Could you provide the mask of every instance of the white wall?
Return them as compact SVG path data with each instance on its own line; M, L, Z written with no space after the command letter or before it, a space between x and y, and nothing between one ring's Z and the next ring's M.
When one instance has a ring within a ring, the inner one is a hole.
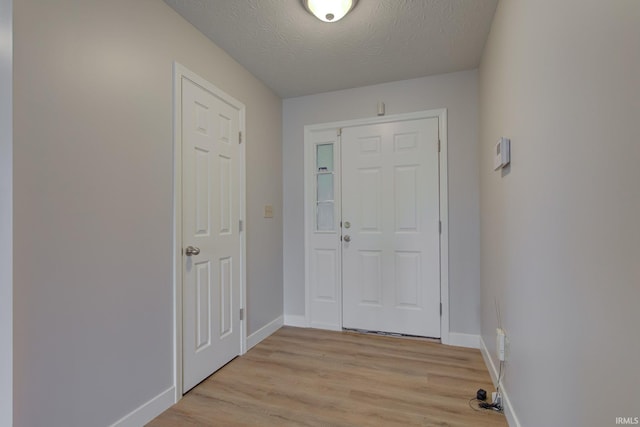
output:
M56 1L23 0L15 3L14 157L14 273L15 277L14 414L15 426L103 426L112 423L169 388L173 382L172 221L172 104L172 62L177 61L247 105L248 275L249 334L282 315L282 293L281 156L281 100L164 3L156 0ZM274 219L262 219L262 204L274 204Z
M494 301L497 297L511 346L504 385L522 426L615 426L615 417L640 417L640 370L637 363L640 352L640 262L640 137L640 3L636 0L552 0L530 1L504 0L499 4L480 69L481 129L480 175L481 179L481 248L482 336L489 350L494 348L496 320ZM492 171L492 147L499 136L511 137L512 159L511 169L503 175Z
M284 266L285 314L303 316L305 308L304 295L303 138L304 125L376 116L377 101L385 102L387 115L447 107L448 111L449 172L450 276L450 331L474 334L479 334L479 219L477 147L478 120L477 71L468 71L396 82L288 99L283 101L283 145L284 237Z
M13 176L12 159L12 148L13 144L12 129L12 0L0 0L0 425L12 426L12 337L13 301L12 290L13 286L12 267L12 180Z

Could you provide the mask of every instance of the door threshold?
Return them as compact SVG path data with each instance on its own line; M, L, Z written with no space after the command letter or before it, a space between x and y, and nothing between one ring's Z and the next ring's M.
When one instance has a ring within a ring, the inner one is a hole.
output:
M344 328L343 326L342 331L347 332L363 334L372 335L385 336L408 339L424 341L430 342L441 343L441 338L436 338L428 337L413 335L397 333L381 331L376 331L368 330L353 328Z

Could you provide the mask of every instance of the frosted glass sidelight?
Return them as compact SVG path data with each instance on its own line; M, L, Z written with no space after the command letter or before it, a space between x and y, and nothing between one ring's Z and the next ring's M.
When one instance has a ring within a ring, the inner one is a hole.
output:
M334 231L334 206L333 202L321 202L317 204L317 218L316 227L317 231Z
M316 231L335 231L334 205L333 201L334 197L334 143L316 144Z
M317 202L333 201L334 195L333 174L317 174Z
M317 172L331 172L334 170L333 157L333 144L318 144L316 150L316 154Z

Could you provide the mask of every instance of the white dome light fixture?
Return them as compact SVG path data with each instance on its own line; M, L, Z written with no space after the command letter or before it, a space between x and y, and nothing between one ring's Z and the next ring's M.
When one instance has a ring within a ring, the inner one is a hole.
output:
M350 11L351 11L357 2L357 0L301 0L306 9L320 20L326 22L335 22L341 19Z

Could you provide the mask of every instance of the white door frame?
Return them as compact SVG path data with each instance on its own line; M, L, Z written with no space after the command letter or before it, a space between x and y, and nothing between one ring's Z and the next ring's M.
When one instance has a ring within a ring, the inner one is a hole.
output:
M13 337L14 333L13 312L13 198L14 191L13 174L13 63L13 5L11 0L0 0L0 38L3 42L0 48L0 425L13 425Z
M310 125L304 126L304 176L305 188L304 192L305 244L305 323L308 328L319 325L311 318L310 307L311 280L310 273L311 235L314 222L314 212L311 208L314 202L313 180L314 176L313 162L314 156L312 134L316 132L341 129L350 127L429 118L437 118L439 125L440 152L439 157L439 211L442 230L440 237L440 286L442 310L441 323L441 341L444 345L449 343L449 271L448 248L449 244L448 231L448 194L447 149L448 145L447 130L447 110L443 108L410 113ZM342 325L341 304L342 284L340 280L339 289L340 319L336 319L340 329ZM341 137L338 136L335 150L340 151ZM335 194L335 200L341 198L341 194ZM338 186L338 191L342 190Z
M173 276L174 304L174 375L175 397L176 402L182 398L183 366L182 354L183 350L182 345L182 280L183 276L182 249L183 245L182 234L182 122L181 118L182 100L182 80L187 79L200 86L239 110L240 115L239 128L243 137L240 146L240 220L246 225L246 156L245 105L225 93L203 78L174 61L173 71L174 77L174 103L173 107L174 135L173 151L174 155L174 195L173 206L174 210L173 233L173 257L174 261ZM244 354L246 350L246 239L245 226L240 233L240 308L245 310L245 315L241 322L241 340L240 355Z

